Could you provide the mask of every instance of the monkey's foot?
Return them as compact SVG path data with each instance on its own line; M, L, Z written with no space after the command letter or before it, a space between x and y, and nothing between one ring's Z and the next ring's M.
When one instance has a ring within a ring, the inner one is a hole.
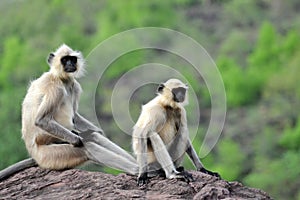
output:
M165 171L162 169L160 169L155 171L151 174L150 172L150 177L157 176L161 177L166 178ZM184 170L185 170L183 166L178 166L180 167L176 168L176 171L180 172L184 172Z
M162 169L158 169L160 170L155 171L155 174L159 176L159 177L163 177L166 178L165 171ZM176 168L176 171L180 172L184 172L185 170L183 166L178 166L180 167Z
M148 176L151 177L157 176L161 177L166 178L165 171L162 169L158 169L160 170L152 171L148 172Z
M184 172L184 170L185 170L183 166L179 166L179 167L175 169L179 172Z
M176 173L172 173L169 177L170 179L174 179L174 178L184 181L188 183L194 181L194 179L192 175L192 174L189 173L185 171L181 171L183 172Z
M148 182L149 184L149 179L147 173L146 171L146 173L142 173L137 179L137 185L140 187L147 184Z
M202 168L199 170L197 170L203 173L208 174L212 176L214 176L218 178L222 178L221 177L217 172L213 172L208 170L203 167L204 168Z

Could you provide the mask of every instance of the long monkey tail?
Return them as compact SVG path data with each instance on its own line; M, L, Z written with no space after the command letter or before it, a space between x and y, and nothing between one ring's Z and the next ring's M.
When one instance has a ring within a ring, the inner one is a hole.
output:
M15 173L16 173L24 169L31 167L36 166L38 165L34 159L33 158L30 158L23 160L16 163L0 171L0 181L7 178Z

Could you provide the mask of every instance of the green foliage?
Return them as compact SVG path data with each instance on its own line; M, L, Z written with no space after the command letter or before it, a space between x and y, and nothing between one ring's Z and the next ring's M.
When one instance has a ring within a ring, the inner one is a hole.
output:
M278 61L282 66L270 76L265 86L263 93L263 98L266 102L270 118L276 122L278 127L272 129L272 133L267 140L258 139L259 141L263 141L261 145L262 148L257 150L260 154L256 155L254 171L244 179L246 183L252 186L256 185L268 191L279 199L286 199L287 196L294 200L297 195L299 197L298 189L300 184L299 179L300 174L299 167L296 166L299 161L299 143L300 145L299 113L297 109L299 107L300 91L298 86L299 68L299 44L300 35L293 30L291 30L282 39L280 43L281 47L280 52L277 57ZM268 149L267 154L263 149ZM280 186L284 182L284 187Z
M262 70L271 70L269 71L276 69L277 68L279 63L277 59L278 59L278 54L279 50L278 45L277 35L275 31L274 26L268 22L265 22L262 26L260 30L256 46L253 52L249 57L249 64L256 67L261 69Z
M235 180L241 175L243 168L243 164L246 159L246 158L241 151L240 146L235 142L230 139L222 139L218 144L218 148L217 152L218 160L217 166L215 167L216 169L225 180L229 180L230 181Z
M248 38L251 38L251 32L249 33L248 31L237 29L239 30L234 30L230 32L230 35L226 38L224 40L220 49L220 54L224 57L230 58L235 60L240 66L241 67L246 65L245 56L245 55L249 54L252 50L254 45L252 41Z
M278 37L276 33L273 25L266 21L261 27L256 46L252 54L250 55L248 60L249 64L249 75L254 78L254 82L255 80L258 84L260 90L261 89L270 76L279 69L281 65L280 58L280 49Z
M174 9L172 9L176 4L176 0L174 4L170 1L161 1L157 0L151 1L133 1L135 0L127 1L118 0L113 2L107 0L104 5L105 9L100 12L98 16L98 22L102 30L97 33L95 42L96 41L98 42L108 38L108 37L121 31L124 31L128 29L138 27L157 26L161 26L165 27L174 26L176 22L177 16ZM171 18L168 16L174 16Z
M253 102L258 99L257 98L257 86L255 82L252 77L248 74L247 70L243 69L235 63L232 59L225 57L220 57L217 62L217 65L222 75L226 91L227 99L228 106L231 107L248 104Z
M239 26L251 26L262 18L264 14L264 12L260 12L258 11L262 9L258 6L258 0L242 0L244 1L236 0L231 0L224 4L224 12L226 13L230 20L227 20L231 23L235 24Z
M290 150L293 150L298 151L300 148L300 118L298 118L298 121L295 127L291 128L292 127L289 127L285 129L283 134L279 142L284 147Z
M294 54L298 51L299 51L300 40L299 39L299 33L294 30L290 30L287 34L286 39L285 37L282 43L282 48L280 49L280 53L282 56L283 61L286 61L294 56L296 57Z
M256 160L256 171L247 176L244 180L246 184L253 187L257 187L262 188L268 191L279 199L285 199L288 197L294 197L298 194L299 195L298 189L300 185L299 177L300 175L300 171L299 164L300 160L299 155L299 151L294 152L290 151L283 154L282 157L273 160L269 160L263 157L258 157Z
M0 153L1 157L0 168L4 168L9 163L14 163L18 161L22 158L25 158L27 154L25 147L22 143L20 130L21 130L20 116L21 102L22 96L25 94L19 89L12 90L3 90L0 94L0 104L1 108L0 117L1 137Z
M1 58L0 71L0 87L5 88L11 88L12 86L16 86L16 83L18 83L18 72L20 70L22 62L24 61L23 58L24 58L22 53L24 50L24 46L21 42L19 38L16 36L9 36L5 41L3 50L3 54Z
M293 70L284 68L282 67L291 61L287 60L296 54L299 41L299 34L295 33L295 31L290 31L287 36L280 41L278 39L279 37L271 24L266 22L261 27L257 42L252 53L249 55L248 66L244 67L239 66L233 59L226 56L219 56L217 63L223 79L226 89L228 106L233 107L250 104L258 100L266 84L271 77L278 76L278 79L282 79L280 75L275 72L282 70L292 76L298 76L295 72L296 68ZM234 48L234 46L230 46L230 40L225 40L229 43L224 43L222 52L226 55L232 54L228 49ZM271 84L278 84L282 87L291 81L296 79L292 79L282 84L279 80L271 82Z
M122 172L120 170L112 169L114 168L104 167L103 170L103 172L116 175L120 173Z
M300 100L300 89L298 86L298 82L300 70L298 63L299 63L300 59L299 54L300 56L300 50L297 51L299 52L294 52L295 56L290 59L287 59L287 60L284 65L284 68L277 73L272 76L269 81L266 85L267 89L264 94L267 97L274 95L281 95L285 97L283 98L290 98L294 100ZM300 36L298 36L299 40Z

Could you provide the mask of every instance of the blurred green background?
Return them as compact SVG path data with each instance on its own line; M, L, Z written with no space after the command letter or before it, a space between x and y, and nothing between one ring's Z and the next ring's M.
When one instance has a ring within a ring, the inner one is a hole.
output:
M134 0L95 1L89 0L85 1L73 0L63 1L14 0L0 2L0 123L1 130L0 151L0 170L28 156L21 137L21 104L29 82L48 70L46 59L49 52L57 48L60 44L65 43L76 49L81 50L85 56L98 44L112 35L132 28L149 26L170 28L188 35L201 44L214 59L222 75L226 89L228 110L224 129L221 138L213 150L203 161L208 169L218 171L224 179L241 181L244 185L263 189L277 199L300 199L300 119L299 115L300 93L299 81L300 69L300 1L296 0L283 1L279 0L159 0L144 1ZM184 74L199 97L201 112L200 126L197 136L193 141L195 148L199 149L210 118L210 98L204 83L200 78L196 79L193 74L180 59L166 53L159 54L150 50L131 52L117 60L106 74L96 98L97 110L102 127L110 139L130 151L130 137L120 132L112 117L110 105L112 86L124 72L151 59L162 63L167 60L168 65L177 65L179 71ZM153 98L156 85L143 89L132 99L130 108L135 121L140 111L140 105ZM183 165L189 169L195 169L187 158ZM107 168L97 167L97 169L113 173L117 172Z

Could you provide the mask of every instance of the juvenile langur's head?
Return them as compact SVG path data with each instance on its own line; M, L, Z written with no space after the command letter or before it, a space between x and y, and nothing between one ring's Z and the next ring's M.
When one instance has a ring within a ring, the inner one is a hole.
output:
M177 103L187 104L188 102L187 94L188 86L177 79L170 79L164 83L162 83L159 85L157 90L159 95L162 97L165 103L171 106Z
M75 78L82 76L84 72L84 60L82 55L80 51L75 51L71 49L71 48L64 44L63 43L56 51L49 54L47 61L50 66L50 72L62 79L67 79L71 77L77 77Z

